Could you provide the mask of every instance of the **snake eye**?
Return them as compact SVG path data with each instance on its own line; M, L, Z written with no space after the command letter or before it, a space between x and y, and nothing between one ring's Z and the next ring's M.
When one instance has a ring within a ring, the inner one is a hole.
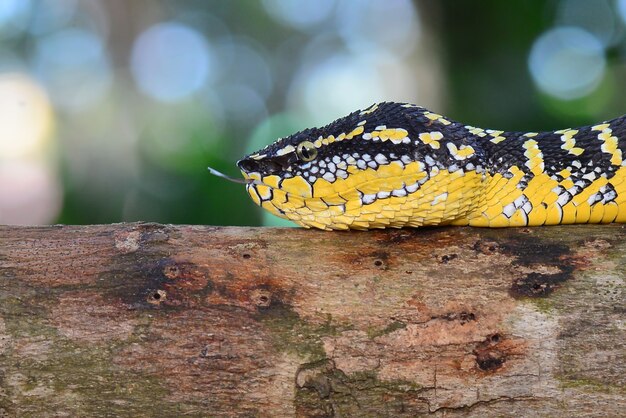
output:
M317 150L312 142L308 141L304 141L297 146L296 153L300 159L306 162L311 161L316 158L317 154Z

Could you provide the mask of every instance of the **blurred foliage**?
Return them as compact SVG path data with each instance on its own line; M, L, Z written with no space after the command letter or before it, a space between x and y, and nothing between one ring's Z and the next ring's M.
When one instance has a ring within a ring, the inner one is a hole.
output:
M626 44L623 37L624 23L619 24L619 41L605 51L611 63L599 86L588 95L572 100L560 100L542 92L536 88L528 70L528 57L533 44L539 36L557 22L559 11L567 2L535 0L520 2L502 2L495 0L476 2L459 2L452 0L445 0L442 4L443 14L438 26L444 39L444 56L448 96L446 102L447 114L476 126L523 131L555 130L565 127L583 125L614 117L626 113L626 97L620 92L626 85L626 67L624 63ZM586 13L593 19L594 7L614 1L585 2Z
M170 223L230 225L289 224L266 215L249 200L242 186L208 175L206 165L236 176L236 159L294 131L325 123L371 103L388 100L413 102L472 125L496 129L538 131L586 124L626 113L625 37L626 1L598 0L591 3L577 0L505 2L501 1L321 0L315 3L286 0L189 1L61 0L6 0L0 7L0 83L0 110L21 111L19 103L36 100L17 88L41 88L49 98L38 103L53 110L55 128L42 141L26 146L20 126L0 132L0 223L59 223L82 224L143 220ZM578 87L556 82L549 91L541 87L561 71L585 82ZM558 37L569 32L591 39L587 46ZM43 123L34 112L25 115L34 125ZM532 53L541 58L539 67L531 62ZM16 84L15 74L29 78Z

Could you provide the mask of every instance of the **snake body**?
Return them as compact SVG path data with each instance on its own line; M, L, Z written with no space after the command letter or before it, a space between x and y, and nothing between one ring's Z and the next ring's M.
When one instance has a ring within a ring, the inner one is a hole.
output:
M247 191L254 202L274 214L291 220L302 226L324 229L363 229L393 227L417 227L425 225L465 225L489 227L553 225L560 224L626 222L626 116L595 125L549 132L508 132L472 127L449 119L412 104L385 102L352 113L324 127L307 129L281 139L239 161L238 165L247 181Z

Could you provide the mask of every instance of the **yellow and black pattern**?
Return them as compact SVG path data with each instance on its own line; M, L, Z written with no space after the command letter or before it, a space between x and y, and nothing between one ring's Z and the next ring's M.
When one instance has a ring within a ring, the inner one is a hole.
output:
M362 229L446 224L493 227L593 223L626 222L626 116L593 126L542 133L521 133L482 129L458 123L418 106L387 102L373 105L367 110L355 112L324 127L308 129L282 139L239 161L238 165L248 182L247 190L254 202L276 215L289 219L303 226L325 229Z

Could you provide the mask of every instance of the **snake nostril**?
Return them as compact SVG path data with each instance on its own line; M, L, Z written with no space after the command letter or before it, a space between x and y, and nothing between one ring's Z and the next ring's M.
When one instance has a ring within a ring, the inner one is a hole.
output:
M247 158L237 161L237 166L246 173L257 172L264 174L274 174L278 173L283 170L283 167L277 162L270 159L264 159L258 160Z
M257 161L250 159L243 159L236 162L237 166L242 170L246 172L253 172L258 171L259 167L259 165Z

